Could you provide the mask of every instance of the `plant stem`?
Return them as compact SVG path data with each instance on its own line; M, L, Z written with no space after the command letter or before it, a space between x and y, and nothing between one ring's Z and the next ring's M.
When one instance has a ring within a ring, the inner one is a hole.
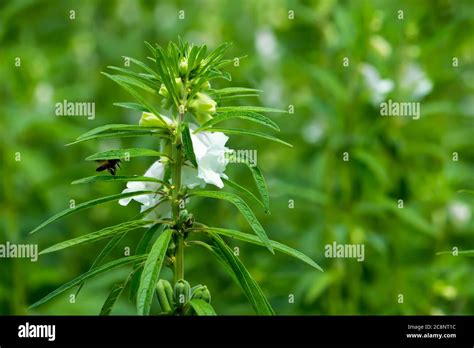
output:
M172 212L174 221L177 222L179 218L180 208L180 202L179 193L181 189L181 178L182 156L181 134L180 130L181 124L181 114L177 123L175 140L172 146L173 159L174 163L173 165L172 180L173 189L172 194ZM184 279L184 239L181 231L177 231L177 244L175 253L174 276L175 282L181 279Z

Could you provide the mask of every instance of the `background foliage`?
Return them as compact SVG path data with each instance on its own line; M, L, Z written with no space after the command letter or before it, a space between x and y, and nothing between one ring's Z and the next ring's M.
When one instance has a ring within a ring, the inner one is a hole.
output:
M113 102L132 101L128 95L100 73L109 65L121 66L126 55L142 59L147 53L143 41L165 44L178 36L212 48L224 41L233 41L228 57L248 55L239 66L230 68L235 84L264 90L261 105L286 109L293 104L295 113L275 117L282 129L280 137L296 146L292 149L251 138L231 137L230 147L258 149L258 163L268 178L273 215L259 217L270 237L307 253L325 269L324 274L281 254L272 257L265 249L230 240L231 245L239 246L241 257L279 314L474 314L473 258L435 254L456 246L461 250L474 249L473 196L458 190L474 188L472 177L474 166L473 26L474 6L471 1L169 1L14 1L0 3L0 124L1 140L0 243L39 243L40 248L131 218L139 208L108 204L67 218L30 237L26 234L46 218L69 206L69 200L83 201L122 191L122 184L84 186L68 184L77 178L93 175L95 165L83 159L92 153L114 147L147 147L133 139L65 146L80 134L105 123L138 123L139 113L114 107ZM0 259L0 314L24 314L28 305L68 280L88 270L103 243L44 256L36 264L22 259ZM434 87L421 100L421 120L381 117L366 88L359 66L364 63L375 66L383 78L394 79L396 88L388 96L400 100L416 100L415 92L401 88L400 77L410 64L418 64ZM216 312L223 314L248 314L252 311L239 290L213 260L196 249L187 254L186 273L190 283L205 283L211 291ZM125 278L125 269L88 283L74 305L64 296L34 310L35 314L96 314L114 281ZM200 221L247 231L246 221L230 206L217 201L191 207ZM365 261L324 258L325 243L365 243ZM96 118L54 116L54 104L63 100L96 102ZM152 161L142 157L124 165L123 174L143 173ZM241 183L252 184L246 167L232 164L226 172ZM133 305L124 295L113 314L134 313ZM129 234L113 257L123 256L123 248L136 246L137 236ZM344 151L350 152L350 162L341 161ZM405 209L397 209L397 199L404 199ZM343 67L343 57L350 57L350 67ZM459 67L452 67L452 57L459 57ZM404 10L404 20L396 19L399 9ZM452 152L458 152L460 161L452 161ZM295 304L288 303L289 294L295 294ZM15 57L21 57L21 67L15 67ZM185 20L178 19L180 9L185 11ZM404 294L404 303L399 305L397 295ZM294 20L287 19L289 10L294 11ZM71 21L69 10L75 10L75 19ZM15 161L15 153L21 153L21 162ZM294 209L289 208L289 199L294 200Z

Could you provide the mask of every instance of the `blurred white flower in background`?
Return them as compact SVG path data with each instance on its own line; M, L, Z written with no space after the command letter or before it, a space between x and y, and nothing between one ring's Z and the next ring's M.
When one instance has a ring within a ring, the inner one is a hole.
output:
M318 119L314 118L313 120L306 125L303 129L303 137L305 141L311 144L315 144L321 140L324 134L325 130L324 124L321 123Z
M470 220L471 216L471 211L470 207L466 204L462 202L456 201L452 202L448 205L448 210L449 214L453 220L456 225L461 226L465 225Z
M269 29L261 29L256 32L255 43L257 52L261 55L264 60L266 61L270 60L271 61L278 59L278 44L275 36L273 32Z
M52 103L52 99L54 94L54 89L52 85L46 82L41 82L36 85L34 92L35 99L38 105L45 106L43 105L48 105L48 106Z
M365 63L361 65L360 70L371 98L372 103L376 105L382 102L386 97L394 88L394 82L390 79L382 79L377 69L373 66Z
M421 69L419 65L411 63L403 67L400 78L399 84L401 91L409 97L418 100L422 98L431 92L433 85L431 81L427 76L425 72Z
M416 63L411 63L406 65L402 68L401 73L398 77L397 84L403 100L420 100L432 91L433 85L432 81L428 77L426 73ZM387 95L395 89L395 82L391 79L382 79L377 69L373 66L364 62L360 67L360 71L363 77L366 87L371 99L371 102L376 106L386 99Z

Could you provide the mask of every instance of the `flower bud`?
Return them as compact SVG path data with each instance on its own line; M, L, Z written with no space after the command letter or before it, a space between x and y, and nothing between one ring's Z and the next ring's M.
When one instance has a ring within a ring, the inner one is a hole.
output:
M182 57L179 62L179 71L181 75L186 75L188 70L188 62L186 58L184 57Z
M176 282L174 289L174 296L177 307L182 308L189 300L191 291L190 284L185 280L181 279Z
M139 123L140 126L151 127L164 127L166 126L161 119L160 119L155 115L152 113L147 112L143 112L140 120Z
M165 85L163 84L162 83L158 93L165 98L168 98L169 94L167 89Z
M197 287L193 291L191 299L200 299L208 303L212 302L211 301L211 295L207 287L202 285L201 285Z
M207 81L201 85L201 89L203 90L207 90L211 88L211 85L209 81Z
M216 111L216 107L217 103L210 97L207 94L198 92L193 100L190 101L188 107L189 111L195 115L199 123L203 123L207 121L212 118L212 116Z

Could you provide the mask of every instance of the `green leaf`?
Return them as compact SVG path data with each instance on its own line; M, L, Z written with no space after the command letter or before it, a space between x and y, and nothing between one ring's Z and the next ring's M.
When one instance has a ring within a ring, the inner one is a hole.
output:
M121 57L123 58L127 58L134 63L150 74L158 78L157 72L147 65L139 60L135 59L135 58L124 56Z
M137 311L139 315L149 315L151 307L155 287L158 280L161 269L172 234L172 230L168 229L161 234L155 242L146 260L141 277L140 284L137 295Z
M125 281L114 284L107 298L102 307L99 315L102 316L109 316L116 302L123 292L127 285L130 281L135 273L135 271L132 271Z
M139 79L130 75L126 76L126 75L115 74L117 75L109 75L114 77L113 80L118 83L123 87L127 86L127 91L134 90L130 87L133 86L140 88L145 91L152 94L156 94L156 90L145 83L143 82Z
M207 92L211 95L222 96L232 95L239 94L237 95L244 94L257 94L264 91L261 90L249 88L237 87L228 87L230 88L225 88L214 90L210 90Z
M165 130L161 127L148 127L136 125L122 124L109 124L101 126L97 127L79 136L76 140L81 140L98 134L107 132L124 131L151 132L161 133Z
M30 306L29 309L35 308L36 307L63 293L81 283L84 281L106 272L125 265L138 261L145 260L146 256L129 256L108 263L102 266L93 269L66 283L61 286L41 299Z
M195 167L197 167L197 162L196 160L194 151L191 137L189 129L188 124L184 123L182 127L182 133L181 131L184 151L186 156Z
M275 130L279 131L280 129L276 123L269 118L265 116L258 113L246 111L234 112L230 111L230 112L217 113L213 118L203 124L193 132L196 133L205 129L209 128L214 125L233 118L239 118L249 120L257 123L262 124Z
M97 175L95 176L91 176L79 179L72 182L72 184L85 184L97 182L106 182L115 181L120 182L124 181L141 182L154 182L159 183L165 185L169 185L161 180L152 177L142 176L123 176L101 175Z
M260 95L256 94L233 94L235 95L231 95L215 96L216 100L231 99L241 98L246 97L257 97Z
M211 191L198 191L193 193L193 195L218 199L222 199L227 201L235 205L243 215L250 225L256 234L267 248L271 252L274 254L273 248L266 234L264 229L260 223L257 219L252 211L246 203L238 196L232 193L227 192Z
M113 235L123 233L140 228L155 222L156 221L144 220L135 220L133 221L128 221L112 226L107 227L98 231L94 232L75 238L56 244L44 250L39 253L40 255L49 253L64 249L70 247L82 244L98 241L109 237Z
M132 95L135 99L149 110L154 114L166 125L166 123L162 118L159 113L157 109L144 98L128 84L123 81L123 79L118 78L117 75L111 75L107 73L103 72L101 73L103 74L111 79L122 87Z
M223 179L223 180L227 185L231 187L245 196L249 199L256 202L265 209L265 206L261 200L256 197L253 193L244 187L233 181L229 179Z
M271 108L256 106L225 106L221 107L217 107L217 111L218 113L223 112L247 112L266 113L288 113L288 111L279 109Z
M110 253L120 242L125 236L128 233L124 233L122 234L114 235L110 241L108 242L95 259L92 264L89 270L90 271L91 271L101 264L102 262ZM77 298L84 285L84 282L81 282L78 287L76 291L75 297Z
M162 137L166 137L168 133L158 132L154 130L150 131L127 131L113 132L102 134L98 134L85 138L66 144L68 146L74 145L82 142L91 140L96 139L121 138L131 137L148 136L159 135Z
M210 227L206 227L202 229L237 239L242 241L259 245L263 245L260 239L253 235L234 230L228 229ZM301 252L288 246L278 242L271 240L270 241L274 249L290 256L294 257L323 272L323 269L315 262L310 258Z
M159 91L160 85L157 80L153 75L137 73L131 70L125 69L118 67L112 66L108 66L107 68L124 73L125 75L114 75L121 77L124 82L134 85L143 89L150 93L155 94L157 89Z
M235 256L233 252L219 236L211 233L212 240L214 247L208 248L210 250L224 266L224 267L234 280L241 288L255 311L259 315L274 315L274 312L263 292L259 286L239 259Z
M222 58L225 52L231 45L231 43L227 42L221 44L217 47L205 58L201 64L201 65L206 66L211 66Z
M270 206L268 188L266 182L262 173L260 169L256 166L251 166L250 164L246 163L251 172L261 197L264 204L265 209L266 213L270 213Z
M176 88L176 84L173 77L171 81L171 74L168 68L169 64L169 59L164 51L161 47L157 46L155 51L156 55L156 66L160 77L175 105L178 105L179 100Z
M194 310L198 316L214 316L216 315L215 311L212 306L208 303L200 299L192 299L189 303Z
M143 235L138 244L135 253L136 255L147 254L151 247L151 241L159 227L163 226L159 224L155 224L148 229ZM131 280L130 287L130 294L129 298L131 300L135 299L137 294L140 283L141 275L142 275L143 265L137 262L134 266L134 273Z
M254 131L250 131L241 129L221 128L215 128L213 127L211 128L206 129L206 131L213 132L221 132L226 134L247 135L254 136L266 139L272 141L277 142L290 147L294 146L280 139L275 137L268 134L263 133Z
M150 112L149 109L140 104L136 103L127 102L123 102L121 103L114 103L113 105L124 108L141 111L144 112Z
M42 228L59 219L74 213L80 211L90 208L97 205L116 200L123 198L131 197L149 193L153 193L155 191L136 191L134 192L129 192L117 194L112 195L103 197L89 201L79 204L73 208L67 209L51 217L34 229L34 230L29 233L32 234L36 232Z
M457 255L453 255L454 251L450 250L451 251L444 251L436 253L436 255L444 255L448 254L452 256L465 255L465 256L474 257L474 250L467 250L457 251Z
M123 159L137 157L169 157L167 154L153 150L149 149L141 148L130 148L128 149L122 149L110 150L94 154L86 158L87 161L101 160L116 159Z

